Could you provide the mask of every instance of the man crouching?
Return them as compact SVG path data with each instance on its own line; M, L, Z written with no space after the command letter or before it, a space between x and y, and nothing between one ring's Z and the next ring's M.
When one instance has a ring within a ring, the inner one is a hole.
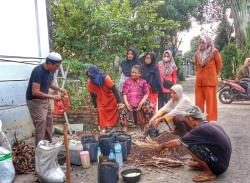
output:
M200 168L203 172L193 177L193 181L198 182L202 182L206 181L215 180L217 175L222 174L228 168L231 155L231 142L229 138L225 132L222 127L217 124L208 122L203 120L205 115L201 112L200 108L193 106L187 112L187 124L192 130L179 139L170 140L170 141L160 144L154 146L155 150L160 151L165 148L172 148L178 146L183 145L188 148L191 155L194 161L189 167L195 168Z

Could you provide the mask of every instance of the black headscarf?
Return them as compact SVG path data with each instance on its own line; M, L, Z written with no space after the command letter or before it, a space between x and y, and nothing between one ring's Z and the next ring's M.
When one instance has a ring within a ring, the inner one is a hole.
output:
M153 91L157 93L162 92L162 87L161 83L159 70L157 69L156 64L156 58L154 54L152 53L147 53L144 58L144 62L142 68L142 78L146 80L150 85ZM151 63L150 64L146 64L145 61L145 59L147 55L150 55L151 59Z
M126 60L123 61L120 66L121 66L122 70L122 72L126 77L130 77L131 75L131 71L133 66L136 65L141 65L139 60L137 54L136 50L134 48L130 48L127 52L126 56ZM127 56L129 51L131 51L133 55L133 60L128 60L128 57Z

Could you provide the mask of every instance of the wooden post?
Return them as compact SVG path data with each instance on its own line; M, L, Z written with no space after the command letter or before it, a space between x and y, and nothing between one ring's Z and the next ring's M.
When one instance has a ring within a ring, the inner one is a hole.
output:
M68 124L64 124L64 142L66 153L66 183L71 183L71 174L70 159L70 154L68 144Z

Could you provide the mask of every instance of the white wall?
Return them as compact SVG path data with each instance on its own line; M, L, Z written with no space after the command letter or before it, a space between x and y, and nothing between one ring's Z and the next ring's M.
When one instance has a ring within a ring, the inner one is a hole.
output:
M20 56L25 57L40 57L45 58L49 51L48 31L47 24L46 5L45 0L7 0L3 1L0 1L0 118L3 123L3 127L10 140L12 140L14 132L17 132L20 139L26 138L30 136L34 128L26 105L25 94L30 74L35 65L42 61L42 59L36 59L20 58ZM10 61L23 62L28 61L33 64L15 63ZM12 56L12 57L6 59L6 56ZM12 58L14 55L19 57Z

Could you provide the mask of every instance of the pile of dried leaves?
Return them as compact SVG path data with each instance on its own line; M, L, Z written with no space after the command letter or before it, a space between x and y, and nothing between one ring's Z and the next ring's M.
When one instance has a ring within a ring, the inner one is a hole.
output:
M26 144L22 143L16 143L14 144L12 149L13 153L13 161L16 173L19 174L33 173L35 170L35 148Z

